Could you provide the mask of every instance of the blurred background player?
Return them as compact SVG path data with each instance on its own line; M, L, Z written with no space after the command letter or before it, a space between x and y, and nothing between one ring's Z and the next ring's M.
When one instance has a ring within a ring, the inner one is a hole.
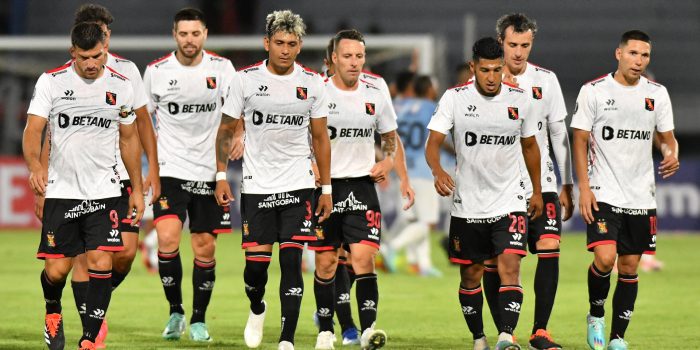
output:
M158 236L159 273L169 307L170 318L162 334L164 339L178 340L185 329L184 310L182 306L182 264L180 259L179 248L183 224L189 215L191 243L194 254L192 282L193 286L193 308L190 320L190 338L195 341L212 341L205 320L205 316L215 283L215 250L216 234L232 232L228 207L219 207L214 196L215 178L215 139L223 100L228 90L228 83L236 73L230 61L211 52L202 50L208 34L204 15L198 9L186 8L177 12L174 17L172 34L178 47L175 51L149 64L144 74L144 84L150 100L149 109L157 115L158 147L162 192L154 207L154 221Z
M559 243L561 235L562 223L570 218L573 212L572 197L573 180L571 166L571 154L565 120L567 113L561 89L555 73L528 62L537 30L537 23L519 12L502 16L497 22L496 29L499 41L503 48L505 61L504 74L506 81L524 90L530 98L532 117L537 120L538 131L536 138L540 150L541 160L541 178L545 215L528 221L528 243L530 251L538 257L534 283L535 301L534 324L529 342L531 348L539 350L546 349L561 349L561 345L554 342L547 330L547 326L553 307L558 284L559 268ZM499 322L497 308L500 282L495 260L486 262L484 277L484 288L487 300L497 326ZM561 197L557 193L557 178L554 171L554 164L550 156L550 148L556 160L559 176L562 180ZM532 184L527 176L522 176L528 199L532 191Z
M217 168L216 199L220 205L227 206L233 198L225 173L237 124L243 119L245 123L243 178L241 190L242 246L246 251L246 264L243 277L250 302L250 312L244 333L244 341L249 348L257 348L262 341L264 321L267 307L263 300L273 244L279 242L279 258L281 273L279 295L281 303L282 328L277 349L283 350L294 349L294 338L304 289L301 271L301 261L304 242L313 241L323 232L315 226L329 217L332 208L330 172L330 144L326 124L328 109L323 79L316 73L296 63L295 60L301 49L305 26L300 16L288 10L271 12L266 18L266 34L263 40L264 48L269 54L268 59L241 70L232 81L230 91L225 101L216 142ZM318 166L322 192L317 201L314 195L315 177L312 168L312 149Z
M470 61L467 61L457 66L456 71L456 85L461 85L466 83L470 80L472 79L473 75L470 68Z
M525 247L527 239L527 216L538 217L543 210L540 181L540 153L534 136L537 132L537 119L531 114L529 96L522 90L501 83L504 63L503 51L496 39L483 37L474 44L472 66L475 76L474 80L445 92L428 126L430 133L426 146L426 159L434 175L434 187L441 196L452 196L453 204L450 228L450 259L460 264L461 282L459 290L459 299L465 319L473 336L475 350L488 349L483 329L482 311L483 301L481 283L484 267L484 261L496 257L501 281L499 292L499 334L496 350L520 350L513 337L523 300L523 293L520 284L520 259L526 254ZM440 165L440 149L448 132L454 135L457 158L456 182ZM524 188L520 185L522 174L518 166L520 156L524 158L534 189L527 209Z
M46 198L42 219L42 238L37 257L46 260L41 279L46 304L45 341L50 349L63 349L65 344L61 311L61 294L74 257L87 251L87 271L89 280L85 294L86 315L83 321L83 334L78 344L79 349L95 349L95 339L103 322L111 298L113 253L124 249L119 228L122 219L133 219L134 225L140 220L144 208L141 181L136 181L127 206L119 208L120 194L115 145L119 144L124 165L130 176L137 179L141 178L140 149L133 111L134 98L132 85L127 78L105 65L108 59L106 35L101 26L93 22L81 22L72 27L70 52L73 59L65 65L47 72L39 78L29 109L23 144L24 153L30 172L30 183L33 189ZM48 122L48 167L41 165L41 133Z
M651 40L647 34L637 29L623 33L615 54L618 64L617 70L585 84L579 94L571 125L574 130L574 157L580 192L579 207L582 216L587 225L587 248L594 253L594 260L588 271L588 289L590 308L587 318L587 341L590 348L596 350L605 349L604 305L609 293L611 272L617 257L618 279L612 302L613 320L607 350L623 350L629 348L624 336L634 310L638 289L638 270L641 254L654 254L656 250L656 200L654 191L655 185L653 161L651 151L655 132L663 158L657 170L664 180L679 171L678 144L674 135L673 113L669 96L665 87L642 76L650 62Z

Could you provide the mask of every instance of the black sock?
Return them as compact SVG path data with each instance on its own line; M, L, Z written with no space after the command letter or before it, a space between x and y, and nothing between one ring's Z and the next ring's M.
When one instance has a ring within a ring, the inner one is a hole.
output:
M88 269L89 283L86 304L86 310L85 325L83 328L83 335L79 342L85 339L94 342L105 317L107 312L111 297L111 271L101 271Z
M46 310L46 314L51 314L55 313L60 314L62 311L61 299L62 297L62 291L65 285L65 281L59 282L50 281L47 276L45 270L42 270L40 278L44 297L45 301Z
M346 257L340 257L338 266L336 270L335 295L336 299L335 310L341 329L343 332L351 328L357 328L352 317L351 306L350 282L346 266Z
M616 289L613 298L613 316L610 340L618 338L624 338L626 330L628 326L633 313L636 299L638 292L638 274L631 275L619 274Z
M534 282L535 300L535 308L534 323L532 335L539 329L547 329L548 322L552 311L558 286L559 268L559 249L552 249L550 250L539 250L537 253L538 259Z
M494 322L496 329L500 329L500 319L499 296L499 290L501 283L497 265L488 264L484 265L483 284L483 291L491 314Z
M205 314L210 301L216 278L215 273L215 269L216 261L202 261L194 258L194 264L192 280L193 286L193 306L192 315L190 320L190 324L202 322L205 322Z
M335 306L335 275L327 279L320 278L317 274L314 274L314 293L317 307L316 311L319 322L319 332L328 331L334 332L333 322L333 318Z
M268 275L267 271L271 260L271 252L245 252L245 263L244 276L245 290L250 302L250 310L255 314L259 315L265 311L265 307L262 302L265 292L265 287L268 280Z
M184 310L182 306L182 290L181 286L183 273L179 250L176 250L172 252L158 252L158 259L159 273L165 294L170 306L170 314L175 313L184 314Z
M599 270L593 262L588 269L588 288L590 308L589 314L594 317L604 317L605 310L604 309L605 302L609 292L610 286L610 277L611 271L604 272Z
M112 274L112 282L111 280L112 286L112 291L113 291L123 282L126 277L128 273L129 272L123 273L119 272L113 269Z
M280 244L279 256L281 273L281 279L279 292L281 305L281 314L282 318L281 333L279 341L288 341L294 344L294 338L299 316L304 286L301 270L301 264L303 249L303 245L296 243L287 242Z
M366 329L371 327L376 320L377 316L378 302L378 291L377 276L375 273L357 274L356 277L356 295L359 311L360 324L361 328L360 331L362 332Z
M511 334L513 334L517 325L523 300L523 293L521 285L502 285L499 290L499 302L501 327L500 327L499 332L505 332Z
M469 329L473 336L473 339L478 339L484 336L482 315L483 299L482 289L480 285L474 288L466 288L460 285L459 294L459 299L464 317Z
M71 285L75 302L76 308L78 311L81 321L82 326L85 327L86 305L87 293L89 282L87 281L82 282L80 281L71 281Z

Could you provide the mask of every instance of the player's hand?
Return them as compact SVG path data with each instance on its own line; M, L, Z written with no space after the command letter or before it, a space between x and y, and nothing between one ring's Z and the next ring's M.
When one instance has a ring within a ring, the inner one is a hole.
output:
M147 197L150 188L152 192L152 196L150 204L151 205L155 204L160 197L161 192L159 172L157 171L149 171L143 182L143 195Z
M599 210L595 196L590 189L587 188L580 191L579 205L579 209L582 217L587 224L591 224L596 220L593 214L593 210L597 211Z
M318 204L315 213L319 218L318 222L319 224L326 220L330 215L332 211L333 206L332 199L332 194L321 194L319 197Z
M377 183L381 183L383 181L387 179L389 173L393 167L393 160L387 157L383 160L379 162L375 163L375 164L370 171L370 176L373 181Z
M41 168L37 169L39 170L30 171L29 179L29 183L30 187L34 192L37 195L45 196L46 188L48 184L48 170Z
M229 183L225 180L220 180L216 182L215 196L217 203L221 206L228 206L234 199L230 187Z
M502 81L506 83L508 83L512 85L519 86L518 82L517 81L517 77L516 77L510 73L503 72Z
M403 210L407 210L411 208L413 206L415 197L415 193L413 189L408 181L401 181L400 186L401 195L405 202L404 207L403 205Z
M658 173L665 179L675 174L679 169L680 165L679 161L675 156L671 155L667 155L661 162L659 168L658 166L659 171Z
M244 153L244 141L242 137L234 137L233 139L233 143L232 148L229 155L229 159L232 160L236 160L241 159Z
M316 187L320 187L321 185L320 170L319 172L318 165L315 163L317 162L312 162L312 171L314 175L315 179L315 185Z
M35 208L34 206L35 216L41 221L43 218L43 211L45 199L46 198L42 195L35 195Z
M131 219L131 227L138 227L143 216L145 207L143 194L134 192L129 196L129 209L127 214L127 218Z
M530 197L529 201L528 210L528 216L532 219L536 219L542 214L544 205L543 200L541 193L539 194L534 194Z
M573 184L568 184L563 186L560 195L560 204L563 209L564 207L564 213L562 221L566 221L570 219L573 213Z
M444 197L451 195L455 188L455 183L451 176L445 172L441 167L440 169L436 170L434 176L434 186L438 194Z

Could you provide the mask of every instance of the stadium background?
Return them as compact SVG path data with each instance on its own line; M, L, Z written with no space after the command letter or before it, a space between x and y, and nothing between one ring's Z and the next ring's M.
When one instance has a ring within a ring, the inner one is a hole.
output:
M681 171L671 179L657 182L659 229L664 233L682 233L682 241L669 240L678 250L677 258L690 256L680 249L699 244L700 216L700 125L697 116L700 106L700 94L697 88L700 72L694 65L694 59L700 56L700 2L689 0L663 1L639 0L607 1L532 1L368 0L342 1L305 0L253 1L236 0L226 1L149 1L124 0L99 2L109 8L114 16L112 50L136 62L142 71L148 62L167 53L169 49L137 50L119 47L117 40L124 37L159 36L171 49L175 47L170 35L172 15L180 8L190 6L201 8L208 17L210 41L213 37L250 36L260 39L257 46L243 50L204 46L232 59L236 67L242 67L264 58L261 42L265 15L272 10L290 8L304 18L311 36L327 40L339 29L354 28L383 40L403 42L412 34L430 38L433 62L427 67L419 64L421 73L429 73L437 79L440 91L454 84L456 67L468 56L472 42L483 36L493 36L496 19L506 12L523 12L537 20L539 28L530 61L557 72L563 90L568 110L572 110L580 85L616 68L613 51L622 32L631 29L645 30L652 36L653 44L651 69L657 80L668 88L673 103L677 135L681 152ZM26 184L27 171L21 156L21 138L29 99L36 79L44 71L59 65L67 59L68 35L74 11L83 1L1 0L0 5L0 246L7 247L17 241L17 234L33 235L38 224L33 213L33 196ZM396 73L414 64L412 51L395 52L385 47L374 47L371 39L367 41L370 68L392 82ZM303 49L299 61L315 69L321 69L322 53L321 49ZM65 43L65 50L48 50L40 45L27 49L18 49L18 43L37 39ZM576 212L574 218L565 224L566 231L581 231L584 224ZM19 239L24 245L12 249L32 254L36 239ZM658 282L677 282L684 273L677 272ZM455 273L450 269L447 281L453 286ZM0 289L0 295L14 297L9 289ZM582 259L575 268L581 269L588 257L580 255ZM33 275L39 268L37 263L28 270ZM0 274L3 278L11 268L5 266ZM579 243L584 239L581 235L573 240ZM63 294L67 305L70 292ZM530 326L523 322L520 328L525 329ZM419 286L406 282L408 288ZM312 299L310 289L306 300ZM38 287L38 282L28 285Z

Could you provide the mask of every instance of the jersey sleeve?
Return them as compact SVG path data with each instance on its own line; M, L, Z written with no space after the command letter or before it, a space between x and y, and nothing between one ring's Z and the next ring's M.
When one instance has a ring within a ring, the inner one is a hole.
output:
M565 119L567 115L567 112L563 95L558 79L554 73L552 73L553 76L549 87L550 93L551 98L549 102L549 109L547 115L547 122L552 123L560 121Z
M531 137L535 135L539 132L538 123L538 118L535 117L533 107L532 109L533 104L529 102L529 98L523 94L521 99L522 103L519 104L521 109L520 111L520 115L522 119L520 135L522 139L523 138Z
M380 104L381 109L377 119L376 126L377 131L381 134L383 134L397 129L397 117L392 105L391 101L382 93L381 106Z
M225 99L229 93L229 89L231 85L233 80L238 73L236 71L231 61L227 61L223 68L223 74L222 81L223 79L223 84L221 88L221 96Z
M148 105L148 99L141 75L137 66L133 63L131 63L127 72L124 72L130 81L133 89L134 99L133 103L134 109L137 109Z
M454 126L454 109L453 105L454 93L452 90L447 90L442 96L430 121L427 127L429 130L433 130L446 135Z
M594 121L596 113L596 103L594 94L590 90L590 86L584 85L581 89L577 99L570 127L582 130L591 131Z
M664 88L661 94L661 98L658 104L660 108L656 115L656 128L658 132L663 132L670 131L674 129L673 113L672 108L670 97L667 90Z
M377 86L383 95L390 101L392 100L389 88L384 78L380 78L379 80L378 78L378 82Z
M152 98L152 93L151 89L152 83L152 71L150 66L145 69L143 80L143 88L146 98L146 103L149 114L151 114L156 110L156 105Z
M311 107L310 114L310 118L323 118L328 116L327 95L326 88L325 84L320 76L316 76L317 80L317 85L318 93Z
M221 111L224 114L236 119L240 119L243 112L244 104L244 78L242 73L235 73L231 78L228 88L225 94L224 101Z
M119 123L129 125L134 123L136 119L136 116L134 112L135 91L133 89L133 84L130 82L126 87L125 92L127 92L126 96L127 96L120 108L119 115Z
M42 74L36 83L34 91L27 113L48 119L52 106L52 101L49 77L47 74Z

